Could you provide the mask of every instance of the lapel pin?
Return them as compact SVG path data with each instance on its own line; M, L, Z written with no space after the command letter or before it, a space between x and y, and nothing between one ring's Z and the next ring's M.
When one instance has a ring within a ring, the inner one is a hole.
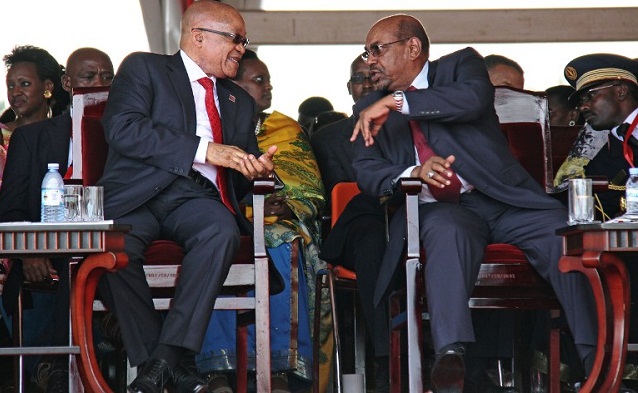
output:
M235 96L233 95L229 95L229 101L233 102L233 104L236 100Z

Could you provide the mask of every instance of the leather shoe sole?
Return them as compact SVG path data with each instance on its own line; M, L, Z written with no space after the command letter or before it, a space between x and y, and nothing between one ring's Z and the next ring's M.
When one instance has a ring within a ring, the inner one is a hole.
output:
M438 356L432 368L431 377L432 385L435 393L462 393L464 385L465 369L463 358L458 352L451 350L439 356Z

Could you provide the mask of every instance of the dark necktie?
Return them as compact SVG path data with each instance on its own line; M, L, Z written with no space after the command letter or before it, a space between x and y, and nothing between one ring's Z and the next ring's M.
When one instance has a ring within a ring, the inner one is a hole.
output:
M205 77L199 79L198 82L205 88L206 92L205 101L206 111L208 115L212 131L214 143L223 144L221 119L215 104L214 95L214 82L209 78ZM224 174L225 168L221 166L217 166L217 185L221 199L225 206L234 214L234 210L228 197L226 183L226 178Z
M452 171L452 177L449 179L451 183L443 188L434 187L428 183L428 187L432 195L437 201L455 203L459 202L461 187L460 179L450 167L449 171ZM414 144L416 148L419 160L423 166L430 157L436 155L428 143L417 121L411 120L409 122ZM410 86L407 90L409 91L416 90L416 87Z

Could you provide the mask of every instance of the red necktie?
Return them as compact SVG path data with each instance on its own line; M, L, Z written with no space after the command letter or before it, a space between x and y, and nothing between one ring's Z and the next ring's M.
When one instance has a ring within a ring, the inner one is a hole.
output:
M624 156L627 161L631 167L634 167L634 160L633 151L630 145L629 146L629 141L635 129L638 122L638 115L631 124L632 125L627 124L627 129L623 133L623 146L623 150ZM627 123L625 123L619 127L618 133L621 133L620 128Z
M205 103L207 112L211 126L214 142L219 144L223 143L221 120L215 104L214 95L214 82L209 78L205 77L198 80L198 82L206 89ZM217 165L217 184L221 199L224 204L233 214L235 213L227 194L226 179L224 173L225 168Z
M71 178L73 174L73 166L71 163L68 168L63 178L66 179L71 179Z
M437 201L455 203L459 202L461 186L460 180L451 168L447 170L452 171L452 177L449 179L451 183L443 188L434 187L428 184L428 187L432 195ZM435 155L434 151L430 147L417 121L411 120L409 122L414 144L416 148L419 159L422 165L431 157ZM416 90L416 87L411 86L406 90L409 91Z

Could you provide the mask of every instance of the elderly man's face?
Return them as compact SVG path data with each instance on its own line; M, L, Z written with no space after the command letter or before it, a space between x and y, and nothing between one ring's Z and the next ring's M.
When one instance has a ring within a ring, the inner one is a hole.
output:
M374 26L367 35L366 42L366 50L369 54L368 58L366 62L370 69L370 74L372 82L377 90L394 90L407 88L401 78L405 78L405 71L406 67L410 61L410 51L407 43L411 37L396 37L394 26L387 23L381 22Z
M221 34L203 30L194 30L192 34L200 34L199 38L203 44L200 49L199 56L201 60L198 64L204 71L207 75L211 75L220 78L235 78L241 58L246 51L242 43L235 43L232 37ZM211 18L201 26L195 26L203 29L207 29L225 33L229 33L246 37L245 23L239 14L233 15L226 23L222 23Z

